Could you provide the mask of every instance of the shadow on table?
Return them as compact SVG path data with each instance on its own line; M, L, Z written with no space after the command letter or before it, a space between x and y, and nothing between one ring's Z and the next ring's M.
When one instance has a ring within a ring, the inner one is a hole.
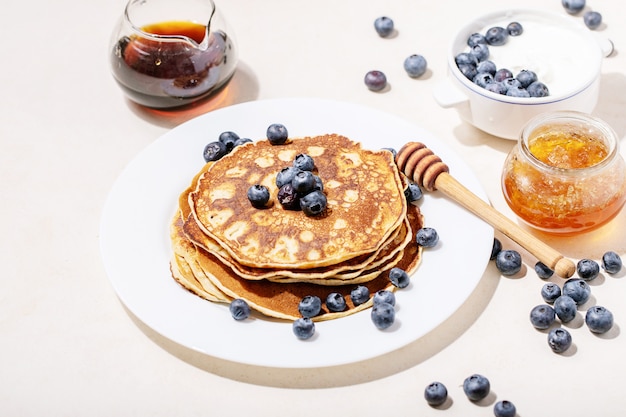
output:
M214 95L204 100L176 109L152 109L137 104L127 99L126 102L131 111L141 118L152 124L167 128L172 128L191 119L214 110L232 105L250 101L257 99L259 90L258 81L251 68L244 63L240 62L236 71L229 83Z
M495 292L500 276L494 265L490 263L478 284L470 296L460 308L439 326L414 342L387 354L364 361L351 364L321 368L299 369L288 369L256 366L228 361L201 353L178 344L162 336L144 324L129 311L126 311L138 327L156 344L171 354L195 367L219 376L245 383L282 388L327 388L353 385L381 379L406 370L420 364L444 349L462 335L478 318L484 310Z

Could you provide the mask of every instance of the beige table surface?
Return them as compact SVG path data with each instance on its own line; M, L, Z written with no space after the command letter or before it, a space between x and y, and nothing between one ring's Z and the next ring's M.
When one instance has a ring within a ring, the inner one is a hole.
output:
M527 268L513 278L502 277L490 263L473 295L440 327L397 352L357 364L314 370L274 369L245 366L200 354L166 340L134 318L119 301L104 271L99 250L99 223L104 201L119 173L142 149L193 113L158 118L128 103L110 76L107 59L110 32L126 4L121 0L9 2L3 5L1 23L0 198L0 415L5 416L411 416L490 416L494 402L505 398L516 403L519 416L626 416L626 339L620 330L626 327L626 273L598 278L592 287L594 299L614 311L616 326L606 337L593 336L580 322L571 327L575 346L565 355L556 355L547 347L546 335L533 329L527 317L543 284L532 269L536 259L522 251ZM287 97L318 97L358 103L396 114L433 133L467 160L495 207L511 216L499 189L500 167L514 142L491 137L462 122L454 110L440 108L432 98L433 87L446 78L445 51L453 33L471 17L506 7L526 6L564 13L559 0L476 0L471 2L335 0L220 0L218 6L234 28L240 49L240 65L227 94L200 108L198 112L251 100ZM605 24L600 34L613 40L618 52L603 63L601 99L594 113L610 122L621 138L626 134L626 31L623 2L616 0L589 0L586 5L603 13ZM599 258L608 249L626 256L625 211L608 226L579 238L547 240L572 259ZM475 405L464 398L462 380L476 371L490 378L493 391L487 401ZM445 410L429 408L423 398L424 387L435 379L447 384L451 400ZM425 78L413 81L404 74L401 63L411 53L422 53L430 64ZM377 68L386 72L392 88L383 94L370 93L361 82L366 71ZM382 14L394 18L399 32L394 39L380 39L373 30L373 20ZM517 247L503 238L505 247Z

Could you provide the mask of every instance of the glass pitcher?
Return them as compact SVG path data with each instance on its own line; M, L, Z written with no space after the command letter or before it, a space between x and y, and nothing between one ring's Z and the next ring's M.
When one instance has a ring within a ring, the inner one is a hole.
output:
M227 84L234 74L237 63L237 50L232 31L219 13L212 0L129 0L112 36L110 47L110 61L113 76L129 99L143 106L154 108L171 108L183 106L211 96Z

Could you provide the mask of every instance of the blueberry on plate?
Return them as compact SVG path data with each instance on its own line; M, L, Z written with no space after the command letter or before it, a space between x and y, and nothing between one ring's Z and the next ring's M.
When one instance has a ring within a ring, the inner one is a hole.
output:
M582 279L575 278L571 278L566 281L563 285L562 294L571 297L575 302L579 306L585 303L589 300L591 293L591 287Z
M562 5L568 13L572 14L576 14L583 10L584 9L586 2L585 0L562 0Z
M294 159L293 163L293 167L299 170L306 171L313 171L315 167L314 159L310 155L306 154L298 154Z
M360 285L352 290L350 294L351 300L355 306L361 305L368 301L370 295L369 290L366 286Z
M306 215L311 217L320 215L326 210L327 204L327 200L326 195L322 192L317 190L309 193L299 199L300 208Z
M495 260L496 266L502 275L509 276L513 275L517 273L521 270L522 262L521 256L518 251L507 249L509 250L503 250L498 253Z
M205 146L203 151L203 155L205 162L217 161L227 154L228 152L225 144L219 141L214 141L209 143Z
M583 279L589 281L595 279L599 275L600 269L599 265L596 261L589 259L580 259L577 264L577 271L579 276Z
M272 123L267 129L266 135L269 142L273 145L282 145L287 141L288 137L288 131L286 127L282 124L278 123Z
M375 305L379 303L384 302L389 304L393 306L395 306L396 301L395 299L395 295L392 291L386 290L379 290L374 294L373 299L373 304Z
M374 23L374 27L379 36L383 37L387 37L393 32L394 28L394 21L390 18L386 16L382 16L375 19Z
M295 176L301 170L293 166L289 166L281 169L276 176L276 181L275 179L276 186L280 189L284 185L292 182Z
M549 304L553 304L557 298L561 296L562 294L561 288L557 284L549 282L549 283L544 284L541 290L541 295L545 302Z
M405 59L403 65L404 69L409 76L413 78L417 78L421 76L426 72L427 68L427 62L425 58L421 55L417 54L412 54Z
M488 379L482 375L478 374L473 374L465 379L463 385L463 390L467 397L472 401L479 401L487 397L490 391L490 383Z
M248 304L245 300L241 299L235 299L230 302L229 309L231 315L235 320L239 321L247 319L251 315L251 310Z
M230 131L225 131L219 134L218 141L219 141L225 145L228 151L230 151L235 147L235 143L240 139L239 135L234 132Z
M622 260L619 254L613 251L608 251L602 255L602 266L605 271L610 274L615 274L619 272L622 268Z
M566 329L558 327L551 330L548 334L548 344L552 350L556 353L561 353L566 351L571 346L572 342L572 338L570 333Z
M292 330L295 335L298 339L305 340L310 338L314 335L315 331L315 324L311 318L303 317L295 320L292 325Z
M296 210L300 208L300 201L298 194L290 183L282 185L278 191L277 198L282 207L288 210Z
M585 322L591 332L601 334L605 333L610 330L613 325L614 320L613 315L609 310L604 307L600 306L593 306L587 310L585 317Z
M554 309L557 316L563 323L567 323L571 321L576 317L577 311L577 306L575 301L571 297L564 295L560 295L554 302Z
M417 231L416 236L416 241L419 246L430 248L436 246L439 240L439 236L435 228L429 227L423 227Z
M523 32L523 27L520 22L515 21L509 23L506 28L509 35L512 36L520 36Z
M315 183L314 178L314 174L310 171L303 171L301 170L295 174L291 182L292 186L299 195L305 195L313 189Z
M405 288L409 285L410 281L410 277L406 271L398 267L393 267L389 272L389 279L392 284L398 288Z
M515 405L511 402L506 400L496 402L493 409L495 417L514 417L516 414L516 409Z
M326 306L330 312L340 312L345 310L347 305L345 299L341 294L336 292L332 292L327 296L326 301Z
M443 383L435 381L426 386L424 393L424 397L427 402L430 406L436 407L444 404L448 396L448 392L446 387Z
M555 310L551 306L546 304L541 304L543 305L538 305L533 308L530 313L530 319L531 323L536 329L543 330L548 329L554 322L556 318Z
M602 22L602 16L599 12L595 11L587 11L583 16L583 20L585 24L588 28L593 30L598 28Z
M534 269L540 279L547 279L551 277L554 273L554 271L553 270L543 263L539 261L535 264Z
M417 201L421 199L423 195L423 193L419 185L413 182L409 182L408 186L405 190L404 193L407 200L410 203Z
M321 301L319 297L315 296L310 296L310 295L302 298L299 303L298 308L299 311L302 316L305 317L311 318L316 316L320 313L321 309Z
M265 186L260 184L256 184L249 187L247 194L248 199L254 208L263 208L267 207L270 200L270 194L269 189Z
M488 45L499 46L505 44L508 38L508 33L506 29L502 27L496 26L488 29L484 36L486 40Z
M377 92L382 90L386 87L387 83L387 79L385 74L381 71L377 70L372 70L367 72L364 78L364 82L369 90Z
M383 330L388 328L394 323L395 319L395 310L394 306L388 303L384 302L379 302L381 303L374 304L372 308L370 313L371 319L374 324L379 330Z
M502 250L502 246L501 242L498 238L494 238L493 242L492 249L490 256L490 260L495 260L498 253Z

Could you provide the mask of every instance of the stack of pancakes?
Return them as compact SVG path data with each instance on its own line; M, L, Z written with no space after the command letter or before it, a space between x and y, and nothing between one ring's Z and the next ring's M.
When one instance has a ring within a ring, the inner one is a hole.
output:
M344 312L330 312L324 304L316 320L330 319L347 315L371 306L372 301L355 307L350 298L350 292L358 285L368 286L371 295L382 289L395 290L388 277L388 271L395 266L413 274L419 263L422 252L415 239L416 231L422 227L423 219L417 206L408 203L405 196L406 178L398 170L391 152L386 150L372 151L363 149L360 144L340 135L324 135L292 139L283 145L273 145L265 139L237 147L219 161L207 163L180 196L178 207L170 228L173 253L171 264L172 275L184 288L207 300L227 303L236 298L246 299L251 308L271 317L293 320L299 317L298 304L307 295L318 296L323 302L333 291L342 294L348 303ZM318 216L311 217L298 210L286 210L277 200L276 174L282 169L291 165L298 154L308 154L315 160L315 172L322 180L328 203L326 211ZM272 204L262 209L253 207L247 197L247 189L254 184L264 184L270 191Z

